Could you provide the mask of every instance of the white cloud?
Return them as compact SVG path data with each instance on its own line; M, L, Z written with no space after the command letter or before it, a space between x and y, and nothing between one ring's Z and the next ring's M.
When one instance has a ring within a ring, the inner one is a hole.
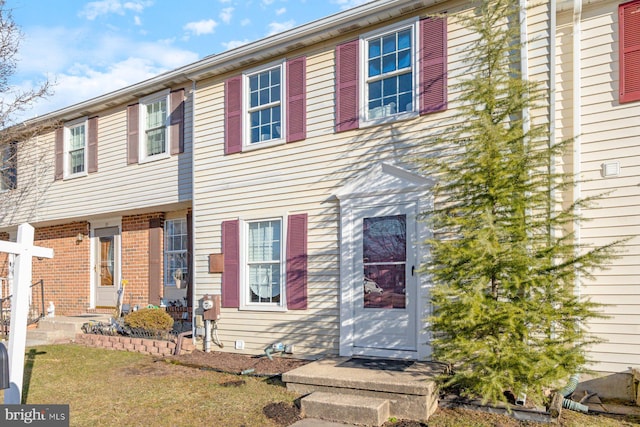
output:
M269 30L268 35L273 35L285 31L294 27L295 25L295 21L291 20L284 22L273 22L268 24L268 26Z
M139 16L135 16L134 19L134 23L136 26L140 26L142 25L141 18Z
M262 2L261 2L263 6L271 6L269 5L273 4L274 0L262 0Z
M223 8L219 15L220 18L224 23L229 24L232 18L232 16L234 9L233 7Z
M281 15L286 13L287 9L283 7L284 8L281 8L275 11L276 15Z
M251 42L250 40L246 39L244 40L236 40L222 43L223 47L227 50L230 50L240 46L245 45Z
M200 21L187 23L183 28L185 31L189 32L194 35L210 34L214 32L217 25L217 22L211 19L206 20L202 20Z
M87 18L89 20L93 20L99 16L113 13L123 15L127 11L133 11L139 13L152 4L152 1L144 0L122 2L119 0L99 0L101 1L88 2L79 13L79 16Z
M242 20L240 24L242 26L247 26L251 24L251 20L248 18L246 18Z

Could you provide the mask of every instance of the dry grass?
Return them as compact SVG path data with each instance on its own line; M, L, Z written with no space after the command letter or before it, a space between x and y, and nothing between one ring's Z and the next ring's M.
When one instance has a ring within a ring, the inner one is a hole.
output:
M169 364L141 354L90 348L73 345L54 345L34 348L27 351L23 396L24 404L70 404L70 426L174 426L178 425L277 426L262 413L262 408L270 402L292 402L296 397L279 384L273 384L263 378L241 377Z
M263 408L271 403L284 402L289 406L298 396L287 392L280 382L260 378L221 373L172 364L139 354L90 348L74 345L53 345L29 349L26 356L24 402L30 404L70 404L70 426L197 426L201 425L220 426L247 426L274 427L279 425L263 414ZM546 424L521 422L509 417L474 411L439 409L429 421L428 427L504 427L545 426ZM559 425L566 427L597 427L640 426L640 418L617 418L580 414L564 410Z

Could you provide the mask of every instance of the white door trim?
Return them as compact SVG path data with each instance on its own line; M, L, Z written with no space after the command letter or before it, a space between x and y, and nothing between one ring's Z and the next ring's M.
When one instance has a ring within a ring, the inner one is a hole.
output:
M418 214L432 209L432 197L430 191L433 181L403 168L386 163L379 163L354 179L342 188L336 195L340 202L340 223L341 227L340 244L340 356L364 355L411 359L424 359L429 357L431 353L429 342L428 325L426 321L430 309L429 300L429 290L430 282L426 276L418 274L417 280L418 286L416 298L416 306L417 326L415 331L417 346L416 351L401 350L365 349L355 347L355 325L354 318L356 298L361 297L361 293L354 292L356 282L361 272L354 272L354 256L357 242L354 233L354 222L356 218L356 211L365 208L414 204ZM417 224L417 241L421 242L428 238L430 233L425 224L421 220ZM428 248L420 244L415 250L416 265L420 265L428 256Z
M116 246L115 257L116 268L114 277L115 283L119 284L121 280L121 267L122 259L121 254L122 250L121 246L122 230L122 218L119 217L90 221L90 261L90 295L89 308L96 308L96 281L94 272L96 267L96 242L95 229L98 229L112 227L118 227L119 232L118 237L115 241Z

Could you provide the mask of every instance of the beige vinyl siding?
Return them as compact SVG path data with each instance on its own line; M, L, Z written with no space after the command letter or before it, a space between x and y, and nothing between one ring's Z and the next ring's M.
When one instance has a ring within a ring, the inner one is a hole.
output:
M334 194L351 179L381 161L394 161L410 166L410 157L436 148L420 145L447 125L446 121L456 115L457 94L451 90L457 79L465 75L467 66L461 62L469 53L467 43L472 36L450 15L448 23L448 46L449 108L446 112L340 133L334 133L335 81L335 45L356 38L358 34L346 35L339 40L296 53L290 57L307 56L307 138L302 141L224 156L224 80L240 72L197 83L195 130L196 149L194 167L196 298L200 299L204 293L221 293L221 274L208 274L208 254L221 252L221 223L226 220L263 218L298 213L308 213L308 309L300 311L266 312L222 308L217 332L225 351L234 351L234 340L244 340L246 353L262 353L267 345L277 342L295 345L297 354L307 356L338 352L340 320L340 249L339 242L340 206ZM548 39L534 45L532 59L538 64L535 78L547 85L549 72L541 66ZM542 31L545 8L536 10L537 16L530 23L536 31ZM548 120L546 110L539 120Z
M640 190L638 184L640 177L640 102L619 105L618 100L618 23L617 14L619 2L604 1L584 6L582 18L581 47L581 138L581 197L590 197L608 192L594 207L582 210L585 221L581 221L581 240L584 245L601 245L627 237L632 238L621 247L620 257L610 262L607 269L596 272L594 279L583 279L580 291L583 296L604 305L601 311L609 318L592 320L588 328L606 341L592 347L589 356L594 362L592 369L605 372L627 372L629 367L640 366ZM602 162L620 162L620 176L604 178L601 174ZM565 61L572 61L569 55Z
M30 195L28 204L20 205L20 213L13 223L27 221L36 223L65 220L111 214L119 214L156 207L176 205L180 203L189 203L192 197L191 176L191 121L193 114L190 88L185 89L185 153L164 159L142 164L127 164L127 128L126 105L100 112L98 122L98 172L76 178L54 181L54 132L37 137L38 150L44 157L35 172L33 162L21 161L19 168L19 187L35 185L24 177L30 174L37 174L37 194ZM29 151L33 150L33 142L28 142ZM20 152L21 157L28 154Z

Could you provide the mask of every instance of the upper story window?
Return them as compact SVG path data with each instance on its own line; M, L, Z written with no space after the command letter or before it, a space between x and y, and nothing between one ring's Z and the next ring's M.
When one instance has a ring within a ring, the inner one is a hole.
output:
M4 143L0 145L0 192L17 188L17 143L12 142L10 143Z
M86 175L87 153L87 120L84 118L65 126L64 171L65 178Z
M620 60L619 73L619 102L623 103L636 101L640 101L640 74L638 71L640 67L640 0L636 0L619 5L619 56Z
M282 65L278 66L246 75L248 86L249 104L248 102L247 111L249 126L247 145L263 142L280 140L282 135L282 123L283 107L281 102L283 89L282 82Z
M414 112L416 93L415 68L414 25L385 33L363 38L365 49L365 66L364 90L365 120L372 120L392 116L397 114Z
M186 218L165 220L165 285L180 288L186 287L188 276L188 259L187 255L188 247L188 232Z
M306 57L299 57L247 71L225 81L225 155L282 143L295 142L306 138Z
M64 124L64 126L57 129L55 133L55 180L74 178L85 176L89 173L93 173L98 171L98 116L89 118L84 117Z
M407 21L379 30L362 35L360 38L343 43L336 47L336 132L346 131L365 126L388 122L446 110L447 106L447 22L446 17L429 17L424 19Z
M168 149L169 135L168 131L169 123L169 90L142 99L140 103L141 107L140 122L140 146L141 160L151 160L162 157L163 158L169 155Z
M185 104L185 90L181 88L173 91L166 90L144 97L137 103L127 106L127 164L143 163L155 160L164 159L184 152Z

